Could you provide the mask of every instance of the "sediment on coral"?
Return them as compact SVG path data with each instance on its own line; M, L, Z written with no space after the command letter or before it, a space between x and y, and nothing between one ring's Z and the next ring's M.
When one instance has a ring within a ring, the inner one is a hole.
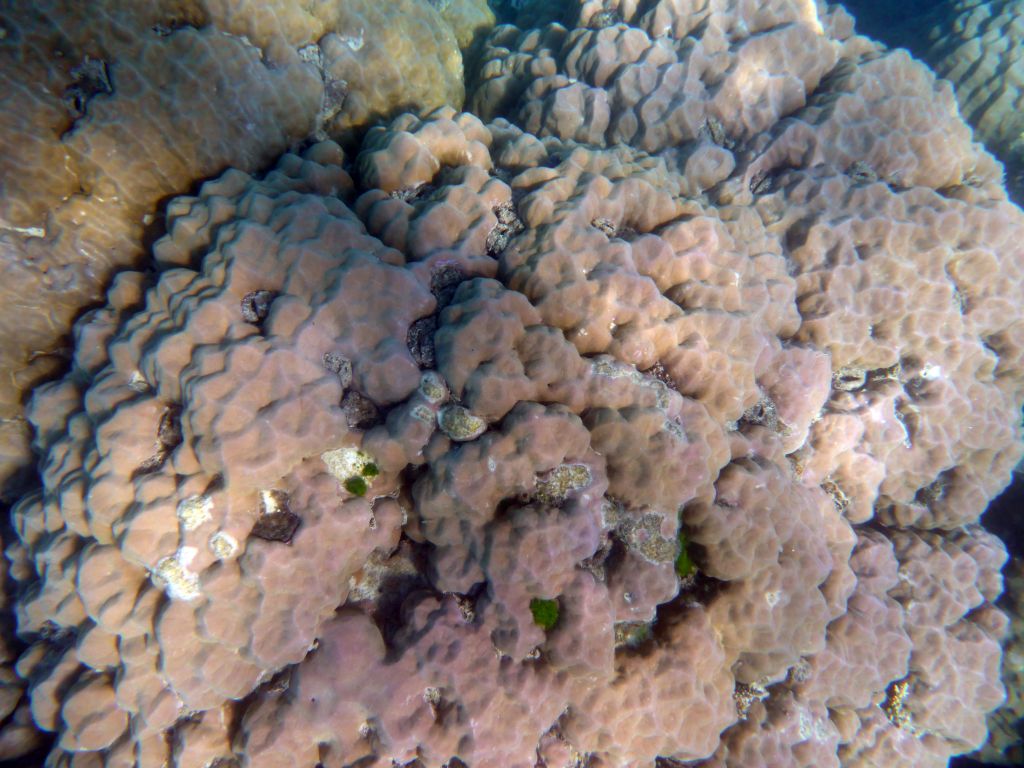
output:
M120 272L101 306L75 323L71 373L35 390L26 415L34 429L43 487L17 500L7 556L18 632L30 645L8 672L11 705L55 735L54 764L299 766L383 764L489 768L589 766L939 766L985 741L985 716L1003 700L999 646L1009 621L996 606L1007 551L977 520L1024 454L1019 416L1024 390L1024 213L1007 201L997 165L958 117L950 89L905 53L889 53L856 34L845 12L807 2L587 2L574 27L496 28L486 41L471 112L406 113L369 130L354 153L329 140L286 154L264 175L231 170L167 204L166 234L152 246L153 271Z

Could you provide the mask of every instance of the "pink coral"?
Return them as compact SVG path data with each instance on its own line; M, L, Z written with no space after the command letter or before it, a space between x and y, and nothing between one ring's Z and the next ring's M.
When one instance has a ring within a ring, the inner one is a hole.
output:
M478 93L496 96L519 124L443 109L373 129L354 159L330 141L285 156L261 178L232 170L168 205L168 234L154 246L156 274L123 273L110 289L108 305L79 320L74 366L66 378L37 390L31 408L44 486L17 502L10 574L25 587L16 607L21 635L32 643L16 664L37 724L60 734L53 758L153 765L238 759L246 766L396 764L495 766L647 766L659 759L711 765L938 765L984 739L984 713L998 705L1003 546L975 522L1021 456L1019 317L985 308L1022 303L1024 214L1007 203L991 162L951 111L944 87L904 54L882 56L836 12L805 2L709 2L698 11L668 2L583 3L579 28L493 33ZM886 95L929 107L934 144L919 146L916 121ZM558 607L553 623L536 621L536 600ZM856 116L873 126L868 137L849 128ZM983 265L1004 265L1002 280L991 279Z
M0 239L4 279L0 288L0 495L7 499L30 457L22 406L26 391L60 371L66 350L63 336L80 310L97 302L116 271L145 262L145 242L157 231L160 202L227 168L258 170L309 136L339 138L401 108L430 110L447 103L460 107L464 96L462 48L494 23L484 0L446 0L443 8L426 0L399 0L385 5L367 0L325 0L312 6L298 0L155 0L141 4L119 0L100 0L84 5L52 0L14 1L0 9L0 75L5 102L0 119Z

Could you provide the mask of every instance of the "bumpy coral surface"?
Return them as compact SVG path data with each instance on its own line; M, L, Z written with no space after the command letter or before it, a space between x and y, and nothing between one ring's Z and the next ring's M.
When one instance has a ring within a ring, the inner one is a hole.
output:
M1007 691L1007 699L1001 707L989 714L987 721L989 739L975 757L979 760L989 764L1016 765L1024 762L1024 742L1021 735L1021 728L1024 717L1024 643L1024 609L1024 565L1019 558L1013 558L1005 569L1006 579L1006 589L999 603L1010 619L1010 629L1004 640L1004 653L1002 675Z
M155 271L120 273L102 306L76 323L73 371L36 391L30 406L44 486L15 505L9 572L23 587L16 609L20 635L32 643L9 678L30 681L25 700L8 694L9 708L57 735L54 764L121 766L470 766L474 768L677 766L940 766L985 740L985 715L1004 699L999 669L1006 618L995 607L1006 550L976 520L1024 452L1018 415L1024 398L1024 214L1006 200L997 165L971 138L946 87L904 53L887 54L853 33L848 15L806 2L583 3L577 28L497 29L487 43L479 90L470 98L488 121L449 108L371 129L355 156L326 141L285 157L262 178L235 169L167 205L168 233L153 246ZM678 567L684 549L699 571Z
M17 1L0 5L0 256L3 272L0 291L0 493L28 459L22 393L65 366L70 352L64 339L77 313L98 301L116 269L141 264L162 200L232 166L249 171L265 168L284 151L311 135L339 137L397 111L463 103L463 65L459 47L493 23L483 0L459 0L437 8L425 0L382 3L359 0L321 2L228 0L133 2L122 0L84 3Z
M906 47L953 84L961 112L987 146L1006 166L1008 190L1018 203L1024 202L1024 66L1024 4L1017 0L905 0L879 3L866 0L848 0L845 4L858 19L858 27L893 47Z
M939 75L953 82L964 116L976 129L987 145L1007 163L1008 184L1020 201L1024 201L1024 57L1024 4L1018 0L1000 0L990 3L982 3L975 0L955 0L936 10L929 18L928 38L931 46L924 57Z

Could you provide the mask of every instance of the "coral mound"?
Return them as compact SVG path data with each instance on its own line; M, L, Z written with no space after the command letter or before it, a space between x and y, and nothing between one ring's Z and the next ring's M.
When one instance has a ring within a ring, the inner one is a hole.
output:
M1024 44L1024 26L1021 21L1024 4L1017 0L1003 0L993 3L981 3L974 0L955 0L940 7L922 21L927 25L930 46L924 57L939 75L954 83L965 119L974 127L990 149L1006 163L1008 175L1008 186L1018 202L1024 201L1024 119L1019 112L1024 96L1024 57L1020 54Z
M15 0L0 5L0 147L0 255L4 277L0 288L0 496L7 498L30 457L22 403L33 386L63 370L71 353L64 338L77 314L100 299L116 270L145 265L146 241L158 233L161 202L230 167L254 172L311 136L340 138L398 112L461 104L464 97L462 47L494 22L483 0L454 0L439 4L421 0L397 0L383 5L369 0L328 0L311 4L294 0L154 0L141 3L122 0L70 3L59 0Z
M940 766L985 740L985 714L1002 702L999 643L1008 621L995 607L1006 550L976 522L1024 452L1018 413L1024 400L1023 213L1007 201L996 162L971 140L946 87L905 54L886 54L853 33L847 15L806 2L709 2L696 10L684 2L582 4L579 27L494 31L473 104L501 104L487 119L445 108L371 129L354 157L326 140L284 157L262 178L235 169L167 205L167 235L153 246L155 272L119 274L103 306L76 323L73 371L36 391L30 406L44 486L16 503L9 572L21 585L17 630L33 644L16 662L17 679L31 681L19 711L58 736L50 760L69 765L420 766L490 768L597 766Z
M923 60L939 75L952 83L964 118L984 143L1006 165L1007 187L1011 197L1020 205L1024 200L1024 119L1020 111L1024 97L1024 26L1021 22L1024 6L1021 0L906 0L888 3L860 0L846 0L845 7L852 9L858 20L858 26L892 47L906 47Z

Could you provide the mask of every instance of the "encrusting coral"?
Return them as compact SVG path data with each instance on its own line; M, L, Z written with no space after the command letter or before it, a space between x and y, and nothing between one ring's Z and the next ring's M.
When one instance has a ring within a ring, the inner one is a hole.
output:
M929 48L924 58L939 75L953 82L963 114L989 148L1007 165L1007 185L1017 203L1024 202L1024 118L1021 114L1021 106L1024 101L1024 58L1020 55L1024 44L1024 27L1021 22L1024 5L1020 0L1002 0L992 3L981 3L976 0L954 0L927 17Z
M1024 453L1019 416L1024 394L1024 214L1006 200L999 169L957 117L950 90L904 53L886 53L854 33L848 15L804 0L582 4L576 29L494 30L470 105L499 104L504 117L442 109L370 129L356 155L327 140L285 156L263 177L233 169L167 205L167 234L153 246L154 273L121 272L100 307L77 321L71 373L37 388L29 408L44 485L15 504L9 575L19 583L18 632L32 643L14 667L28 694L10 697L11 729L31 718L57 735L54 765L433 766L491 768L593 766L940 766L985 740L985 714L1003 701L999 643L1008 621L995 607L1006 550L976 520Z
M329 0L312 4L295 0L105 0L86 3L16 0L0 6L0 147L0 255L4 277L0 286L0 496L8 497L29 461L28 432L23 416L24 392L63 369L70 355L65 336L78 313L101 300L103 290L118 269L143 266L163 200L231 167L249 171L260 170L311 135L342 138L396 112L463 104L463 47L494 23L484 0L455 0L438 5L427 0Z
M1024 202L1024 117L1021 110L1024 99L1024 29L1021 23L1024 5L1020 0L939 0L884 2L856 0L845 3L859 19L867 22L863 29L892 47L906 47L953 85L962 114L989 150L1005 164L1009 195L1019 204Z

